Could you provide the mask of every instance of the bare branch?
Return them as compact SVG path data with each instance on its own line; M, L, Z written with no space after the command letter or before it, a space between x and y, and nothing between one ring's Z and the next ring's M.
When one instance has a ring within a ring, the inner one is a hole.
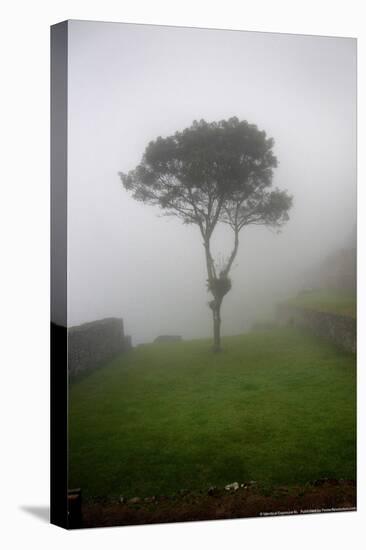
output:
M226 266L221 272L223 276L227 277L237 254L239 245L239 231L238 229L234 231L234 245L230 256Z

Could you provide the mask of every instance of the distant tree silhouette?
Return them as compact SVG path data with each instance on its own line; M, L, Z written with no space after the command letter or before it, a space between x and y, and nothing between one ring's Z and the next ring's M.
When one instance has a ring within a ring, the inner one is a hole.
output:
M192 126L169 137L159 137L148 144L140 164L127 174L119 173L124 187L136 200L161 207L166 214L179 217L184 223L197 225L202 236L207 270L207 287L212 296L209 305L212 311L214 351L221 351L221 307L224 296L232 289L229 274L238 251L240 231L248 225L262 225L280 228L289 218L288 212L292 205L292 198L287 192L272 188L273 169L278 165L272 150L275 140L267 137L265 132L258 130L257 126L235 118L209 123L203 120L193 122ZM215 261L210 250L211 238L218 223L225 223L233 230L233 244L231 252L220 267Z

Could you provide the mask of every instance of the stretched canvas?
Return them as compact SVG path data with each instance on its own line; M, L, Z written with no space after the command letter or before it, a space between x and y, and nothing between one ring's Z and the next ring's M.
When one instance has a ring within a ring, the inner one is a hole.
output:
M356 39L350 38L283 34L70 20L51 27L51 243L51 522L66 528L75 528L348 511L356 510Z

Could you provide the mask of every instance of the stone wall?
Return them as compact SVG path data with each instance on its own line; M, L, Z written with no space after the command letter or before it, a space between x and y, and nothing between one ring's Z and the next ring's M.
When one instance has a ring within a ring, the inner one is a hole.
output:
M326 312L320 312L315 310L292 306L285 304L280 304L277 309L277 319L282 324L290 324L307 328L315 334L332 342L342 349L356 353L356 339L357 335L356 324L356 319L348 316L344 316Z
M175 342L182 341L182 336L178 335L161 335L154 339L155 344L156 343Z
M70 375L73 376L87 370L94 368L103 362L124 351L131 347L130 337L124 335L123 320L118 318L108 318L68 328L68 367Z

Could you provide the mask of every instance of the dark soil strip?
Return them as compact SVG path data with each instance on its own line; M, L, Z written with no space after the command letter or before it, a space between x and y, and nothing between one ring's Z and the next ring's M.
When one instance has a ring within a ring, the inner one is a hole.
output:
M83 514L82 527L94 527L124 525L135 525L157 523L195 521L281 515L288 515L340 511L350 511L356 509L356 487L354 481L327 480L314 482L305 486L287 487L280 487L269 489L261 488L257 486L243 488L231 493L224 490L211 490L209 494L197 494L191 493L170 497L159 497L151 502L146 499L142 499L137 502L120 503L115 501L86 502L83 506Z

